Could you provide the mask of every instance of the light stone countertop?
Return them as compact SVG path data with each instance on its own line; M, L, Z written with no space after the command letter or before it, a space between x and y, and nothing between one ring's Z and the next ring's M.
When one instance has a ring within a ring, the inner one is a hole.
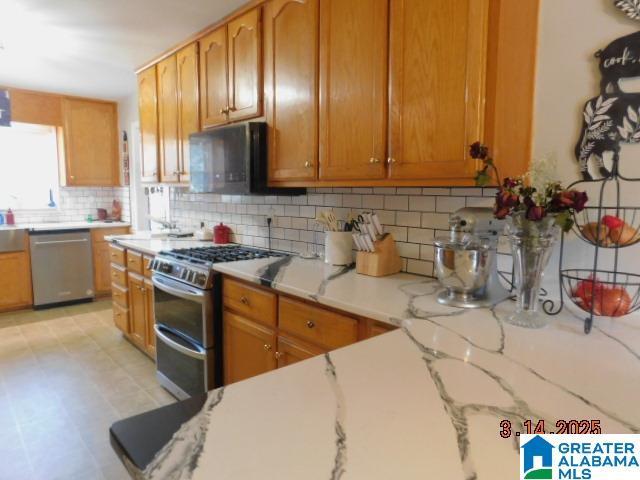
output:
M131 470L135 478L212 480L285 479L408 479L511 480L517 476L519 457L516 439L501 439L499 421L546 420L547 430L553 430L558 419L600 419L603 433L640 433L640 318L637 314L620 319L596 319L591 335L584 335L582 322L568 310L557 316L547 329L531 330L512 326L502 321L515 307L511 300L489 309L467 310L440 306L436 301L437 281L405 273L377 279L358 275L351 269L325 266L321 261L292 257L284 259L262 259L214 265L217 271L354 313L401 326L398 330L210 392L202 411L184 424L144 472Z
M126 222L109 222L99 221L89 222L83 221L81 222L60 222L38 223L21 223L14 225L0 225L0 231L7 230L25 230L34 231L75 230L101 228L111 228L128 227L131 225Z

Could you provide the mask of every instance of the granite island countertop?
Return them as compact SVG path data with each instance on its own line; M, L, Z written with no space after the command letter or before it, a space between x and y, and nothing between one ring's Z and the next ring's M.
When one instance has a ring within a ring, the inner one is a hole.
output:
M440 306L436 301L437 281L405 273L383 278L363 277L350 268L325 266L321 261L290 257L235 262L215 265L217 271L353 313L398 325L400 329L209 393L198 413L185 422L150 463L139 468L128 462L133 476L146 479L364 479L514 479L518 469L518 446L515 436L506 440L499 436L500 420L509 419L515 426L523 421L544 419L549 430L560 419L600 419L603 433L640 432L640 317L633 315L619 319L597 319L591 335L584 335L582 322L569 311L559 314L545 330L530 330L512 326L502 321L515 306L508 300L490 309L466 310Z

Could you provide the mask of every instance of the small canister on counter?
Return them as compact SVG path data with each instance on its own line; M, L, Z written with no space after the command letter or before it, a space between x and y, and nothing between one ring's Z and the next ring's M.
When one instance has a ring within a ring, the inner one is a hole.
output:
M231 231L230 227L225 225L221 222L220 224L214 227L214 243L219 244L224 244L229 243Z

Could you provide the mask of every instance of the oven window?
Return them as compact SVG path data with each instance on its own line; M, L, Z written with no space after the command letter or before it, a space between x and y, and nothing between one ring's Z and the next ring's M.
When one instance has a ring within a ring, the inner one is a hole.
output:
M157 341L157 370L164 375L173 383L190 396L193 396L207 391L205 372L205 360L194 358L175 350L158 338Z
M189 338L200 346L204 346L203 341L203 306L198 302L183 299L154 287L155 303L155 313L156 323L163 325L172 330L176 331Z

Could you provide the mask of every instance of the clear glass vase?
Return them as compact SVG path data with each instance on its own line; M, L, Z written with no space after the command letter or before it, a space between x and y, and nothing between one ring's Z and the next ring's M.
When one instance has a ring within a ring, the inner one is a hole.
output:
M532 221L525 218L523 213L518 213L508 218L507 225L507 230L510 240L515 273L515 283L517 299L517 304L515 312L507 317L506 321L511 324L528 328L541 328L547 326L549 321L549 316L539 312L539 292L544 270L547 265L555 242L558 236L559 228L555 223L555 216L548 216L539 221Z

